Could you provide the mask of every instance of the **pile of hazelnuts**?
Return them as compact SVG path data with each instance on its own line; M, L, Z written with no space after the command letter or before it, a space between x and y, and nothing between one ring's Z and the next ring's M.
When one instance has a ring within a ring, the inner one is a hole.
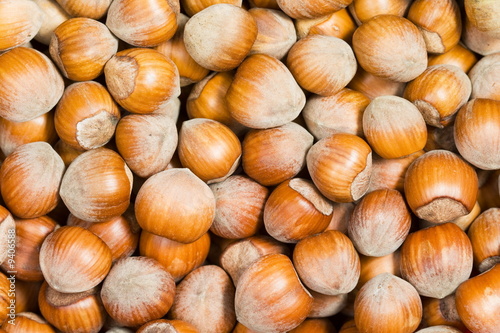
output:
M0 0L0 332L41 333L153 333L329 332L334 333L500 333L500 2L489 0Z

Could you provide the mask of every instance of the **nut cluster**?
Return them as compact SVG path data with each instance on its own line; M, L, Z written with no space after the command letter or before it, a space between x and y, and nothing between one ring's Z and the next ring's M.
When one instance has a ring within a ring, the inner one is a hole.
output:
M374 333L500 333L500 3L489 0L0 0L0 332L127 333L349 332Z

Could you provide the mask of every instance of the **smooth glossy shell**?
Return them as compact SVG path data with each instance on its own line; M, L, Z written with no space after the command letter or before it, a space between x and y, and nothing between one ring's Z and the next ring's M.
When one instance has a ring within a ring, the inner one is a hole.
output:
M400 278L388 273L382 273L369 281L362 287L355 298L354 307L354 315L356 326L361 332L372 333L378 333L382 332L391 333L412 333L417 329L422 317L422 306L420 298L416 290L411 284Z
M336 202L352 202L359 199L365 194L369 187L371 175L372 157L372 152L370 147L363 139L351 134L341 133L337 133L323 139L314 144L310 149L307 155L307 167L314 183L323 195L329 199Z
M102 74L105 64L118 50L118 40L103 23L89 18L78 17L67 20L60 24L54 31L50 42L49 49L52 58L59 68L64 76L74 81L82 81L93 80Z
M41 27L44 20L44 13L37 4L32 1L24 0L5 0L0 3L0 52L28 43L38 32Z
M312 303L312 298L310 294L303 286L299 279L291 261L288 257L282 254L270 254L259 259L249 266L241 276L236 287L235 302L236 319L250 329L258 331L281 332L291 330L305 320L310 310ZM266 289L273 292L263 293Z
M251 128L264 129L283 125L295 119L300 113L305 104L305 95L286 66L274 57L261 54L255 54L246 58L238 68L233 81L226 94L226 100L231 116L240 123Z
M257 36L257 25L254 19L245 9L231 4L214 4L197 13L189 19L185 26L184 35L184 40L187 51L196 62L205 68L215 71L226 71L236 68L248 54Z
M455 143L460 154L470 163L479 168L486 170L494 170L500 168L500 156L499 152L500 146L500 101L489 100L485 99L473 99L463 106L459 111L455 120L454 133Z
M368 72L380 77L400 82L407 82L412 80L423 72L427 66L427 53L424 39L420 31L413 23L406 19L395 15L378 15L362 25L354 32L353 39L353 49L360 66Z
M477 175L473 168L458 156L450 151L442 150L434 150L424 154L418 158L411 164L406 173L404 187L407 203L415 214L422 219L435 223L441 223L450 221L458 217L468 214L473 208L476 202L478 182Z
M180 88L179 73L174 62L156 50L144 48L131 48L116 53L106 64L104 70L107 88L117 103L129 111L136 113L152 113L161 109L168 105L172 100L180 95Z
M56 108L54 116L55 129L60 139L73 148L79 150L88 150L104 146L114 135L116 126L119 120L121 115L117 105L105 87L99 83L94 81L88 81L86 82L77 82L70 85L66 88L64 93Z
M468 279L471 273L473 265L473 260L472 245L466 234L459 227L452 223L447 223L420 230L410 234L406 239L401 249L401 271L402 277L408 281L416 288L420 295L435 298L443 298L453 293L460 284Z
M92 222L102 222L118 216L122 215L129 206L132 187L133 176L125 162L118 153L106 148L97 148L86 152L80 155L71 163L66 172L61 183L60 192L61 198L72 214L81 219Z
M177 285L175 299L169 315L174 319L182 320L193 324L199 331L212 332L230 332L236 322L236 318L234 304L234 298L235 288L228 274L221 267L214 265L204 265L191 272Z
M59 189L65 169L64 163L61 158L49 144L45 142L28 143L19 147L5 159L0 169L0 190L6 205L13 214L22 218L32 218L41 216L46 214L53 210L57 205L60 199L59 194Z
M45 279L51 288L63 293L75 293L87 291L102 282L110 270L112 261L111 252L109 248L100 238L89 231L80 227L72 226L65 226L56 230L45 238L40 250L40 264L41 270Z
M139 47L148 47L155 46L169 39L174 35L177 28L177 17L178 9L174 7L174 1L156 0L142 1L144 0L114 0L109 7L106 20L107 27L119 38L129 44Z
M21 122L30 120L50 111L57 103L63 94L64 88L63 80L56 67L50 59L40 52L34 49L23 47L17 47L0 55L0 67L3 69L0 74L0 116L12 121Z
M137 221L144 230L169 239L184 243L191 243L198 239L209 230L215 215L215 198L208 185L192 173L189 169L178 168L160 172L150 177L141 187L136 197L135 206Z

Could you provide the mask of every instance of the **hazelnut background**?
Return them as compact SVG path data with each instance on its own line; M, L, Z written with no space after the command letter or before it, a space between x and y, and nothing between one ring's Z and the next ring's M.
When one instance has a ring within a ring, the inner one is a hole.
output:
M0 332L46 333L232 333L245 332L414 333L418 332L499 333L500 327L500 35L500 4L493 0L0 0Z

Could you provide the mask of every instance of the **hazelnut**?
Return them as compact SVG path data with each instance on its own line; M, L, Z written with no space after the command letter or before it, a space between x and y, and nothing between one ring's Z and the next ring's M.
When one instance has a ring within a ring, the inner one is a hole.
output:
M488 270L463 282L458 288L456 292L456 305L458 313L462 321L469 330L475 332L494 333L500 325L500 320L497 314L500 309L500 301L498 295L500 291L500 265L497 264Z
M472 91L471 80L462 70L455 66L451 65L435 65L429 67L413 81L407 84L404 93L404 98L414 103L422 114L427 124L441 128L449 124L456 112L468 101Z
M263 216L265 204L269 195L269 189L246 177L239 175L229 176L225 181L209 185L214 194L216 201L216 208L214 221L210 229L213 233L221 237L232 239L236 239L249 237L257 233L263 225Z
M291 122L284 125L267 129L258 129L250 130L245 136L242 143L242 167L246 174L264 186L278 185L280 183L297 175L306 166L306 155L314 140L313 136L303 127L296 123Z
M324 96L330 96L335 94L347 85L355 75L357 67L356 59L350 46L344 40L335 37L320 35L310 35L300 40L293 45L288 53L287 60L288 67L298 83L303 88L311 92Z
M293 178L282 183L273 190L266 202L264 209L264 225L269 235L278 240L285 243L295 243L308 236L323 232L329 224L332 216L333 208L331 202L322 195L311 181L300 178Z
M142 325L151 320L158 319L165 315L171 307L174 300L175 290L175 283L172 277L163 266L154 259L138 256L118 260L114 265L105 279L100 293L104 307L109 315L120 325L134 327Z
M488 55L479 60L469 72L469 76L472 83L472 98L478 98L500 100L500 90L496 84L500 75L500 67L498 64L500 58L500 54L497 53Z
M114 134L116 126L121 116L120 112L116 104L106 88L98 82L92 81L74 83L68 86L65 90L63 95L56 108L54 116L55 129L60 139L73 148L79 150L87 150L97 148L103 146L110 141Z
M42 141L46 142L52 145L57 141L58 136L55 129L53 112L47 112L31 120L23 122L16 122L8 120L4 118L0 118L0 148L6 157L10 154L18 147L24 144L33 142Z
M188 16L192 16L206 8L213 5L218 4L224 3L226 4L230 4L241 7L242 5L242 0L181 0L182 7Z
M110 269L112 262L111 251L107 245L97 236L91 232L80 227L72 226L65 226L55 230L45 238L40 249L40 266L43 276L52 289L62 293L79 293L93 288L103 281Z
M105 64L118 50L118 40L103 23L89 18L79 17L69 19L60 24L53 32L50 42L49 50L52 58L59 68L65 77L75 81L86 81L95 79L102 74Z
M358 200L365 194L369 187L372 168L372 152L370 147L364 140L357 136L345 133L337 133L320 140L311 147L307 154L307 167L313 181L316 186L323 195L329 199L336 202L352 202Z
M420 218L435 223L442 223L450 221L462 216L469 214L476 202L478 184L477 175L473 168L458 156L450 151L442 150L433 150L426 153L414 160L407 170L405 179L404 188L407 202L412 211Z
M291 260L283 254L270 254L260 258L249 266L238 279L234 301L237 321L249 328L256 331L288 331L296 327L305 320L310 311L312 304L312 296L303 286L297 275Z
M106 25L112 33L125 42L136 47L148 47L155 46L169 39L174 35L177 28L177 16L179 12L175 5L175 1L154 0L146 2L139 0L114 0L109 6L106 19Z
M47 323L44 319L37 314L30 312L22 312L20 313L16 313L15 324L13 325L6 320L1 327L8 333L54 333L56 332L51 325Z
M206 265L196 269L187 275L177 286L175 293L175 298L170 313L170 317L190 323L201 332L207 332L219 333L230 332L235 324L236 320L234 304L234 298L235 288L228 274L220 267L213 265Z
M420 298L414 287L408 282L389 273L383 273L373 278L364 285L360 290L355 299L354 308L354 318L356 327L362 332L386 332L395 331L408 333L412 333L417 329L422 317L422 306Z
M340 38L349 43L352 41L352 36L357 27L356 23L346 8L321 17L309 19L295 19L295 27L297 32L297 36L300 40L308 35L317 34Z
M189 273L203 264L207 257L210 249L211 241L209 234L206 233L192 243L182 243L174 241L164 237L159 236L143 230L140 237L139 252L142 256L150 257L158 261L172 276L176 283Z
M354 32L353 39L353 49L360 66L366 71L383 78L399 82L407 82L412 80L422 73L427 68L427 55L425 41L420 31L413 23L406 19L395 15L388 15L384 14L373 17L362 25Z
M485 33L489 36L496 38L500 38L500 25L497 19L500 12L498 6L496 6L495 1L487 0L465 0L464 3L465 7L466 17L476 26L478 30Z
M242 151L241 144L237 136L225 125L214 120L199 118L195 118L183 122L179 132L179 143L177 149L180 161L185 168L189 168L192 172L202 180L209 184L219 182L225 180L235 171L239 164Z
M500 262L500 226L497 222L500 217L500 208L490 208L490 209L483 211L471 224L467 232L472 245L474 260L476 266L480 272L484 272Z
M459 316L457 311L456 304L455 294L452 294L441 299L433 298L423 298L423 311L422 326L434 326L445 325L454 327L461 330L465 330L466 329Z
M462 24L460 10L459 6L455 0L440 0L436 1L422 0L416 0L411 5L407 17L411 21L417 26L422 33L429 53L444 53L448 51L453 47L458 44L462 31Z
M500 101L484 99L472 99L460 109L457 115L454 128L454 133L455 143L458 150L464 159L478 168L486 170L497 170L500 166L500 156L495 152L500 141L500 132L497 131L500 125Z
M157 235L182 243L192 243L201 237L209 230L215 215L215 198L208 185L200 179L188 169L183 168L179 169L171 169L157 173L146 180L138 192L135 203L136 218L142 229Z
M256 54L260 53L270 55L278 59L283 59L287 53L297 40L297 37L292 19L280 11L266 8L251 8L248 12L254 19L257 25L258 32L249 54Z
M302 114L307 125L308 130L319 140L336 133L347 133L356 135L360 137L364 136L362 125L363 113L371 100L364 94L354 90L345 88L331 96L324 97L322 96L312 96L308 98Z
M333 295L346 294L355 288L359 278L360 270L360 264L359 257L352 243L347 236L338 231L329 230L325 232L310 236L299 241L295 247L293 253L293 262L299 276L303 282L308 288L325 295Z
M0 52L20 46L29 42L38 32L41 27L44 20L44 14L40 7L33 1L23 0L7 0L0 3Z
M72 16L77 17L88 17L94 19L98 19L105 15L107 12L112 0L85 0L87 1L79 0L56 0L59 4L66 12Z
M477 63L478 59L477 55L462 44L460 42L448 51L442 54L435 54L429 55L428 62L428 66L443 64L453 65L458 67L462 69L462 71L466 73Z
M400 158L411 154L423 149L426 143L427 137L427 130L425 120L417 107L407 100L403 98L395 96L382 96L374 99L366 108L363 114L363 130L369 144L378 155L384 158Z
M44 142L35 142L22 145L15 149L3 162L0 169L0 191L4 200L6 205L13 214L21 218L32 218L41 216L47 214L55 208L60 200L59 191L65 169L64 163L62 159L48 143Z
M195 61L203 67L215 71L226 71L236 68L250 52L251 48L257 37L257 25L254 19L246 10L232 4L222 3L209 6L197 13L188 20L184 29L184 38L185 46L188 52Z
M469 278L472 270L473 259L472 246L468 237L459 227L452 223L446 223L417 231L408 235L401 249L401 276L408 281L416 288L420 295L440 299L453 293L458 286Z
M411 216L404 199L400 192L392 189L379 189L371 192L365 195L357 204L352 214L348 227L348 233L351 240L359 253L367 256L378 257L387 255L396 251L405 240L410 230L411 224Z
M19 122L28 121L50 111L57 103L63 94L64 88L63 80L56 67L49 58L42 53L32 48L21 47L17 47L0 55L0 68L4 69L0 73L0 116L11 121Z
M46 237L60 226L55 221L47 216L36 217L38 218L26 219L15 219L16 240L15 245L15 262L16 278L25 281L41 281L44 279L39 262L39 257L40 249ZM11 266L7 260L1 266L6 271L12 271Z
M275 0L281 9L285 13L292 18L296 19L307 18L313 18L323 16L340 10L346 7L354 1L352 0L315 0L306 2L298 0Z
M147 178L161 171L165 170L172 159L178 143L178 135L175 121L166 115L160 114L131 114L121 118L116 127L115 136L115 141L118 151L132 171L140 177Z
M246 58L238 68L226 95L226 100L231 116L237 121L247 127L261 129L280 126L292 121L299 115L305 104L305 95L289 70L283 63L271 56L262 54L255 54Z
M411 3L411 0L355 0L348 7L350 12L358 24L359 25L378 15L387 14L394 15L402 17L405 16Z
M101 147L96 149L89 150L75 158L66 171L62 179L59 193L63 201L71 213L78 218L91 222L102 222L121 215L126 211L130 204L133 177L132 173L120 155L110 149Z
M179 96L180 92L179 72L174 62L167 57L156 50L144 48L130 48L117 53L105 64L104 71L107 87L112 96L119 105L131 112L138 113L152 113L163 108L175 98Z
M59 330L65 332L73 332L84 331L90 333L98 333L104 325L107 315L99 296L99 288L94 288L82 292L72 293L61 293L50 287L47 282L44 282L41 287L38 299L41 314L48 322Z

